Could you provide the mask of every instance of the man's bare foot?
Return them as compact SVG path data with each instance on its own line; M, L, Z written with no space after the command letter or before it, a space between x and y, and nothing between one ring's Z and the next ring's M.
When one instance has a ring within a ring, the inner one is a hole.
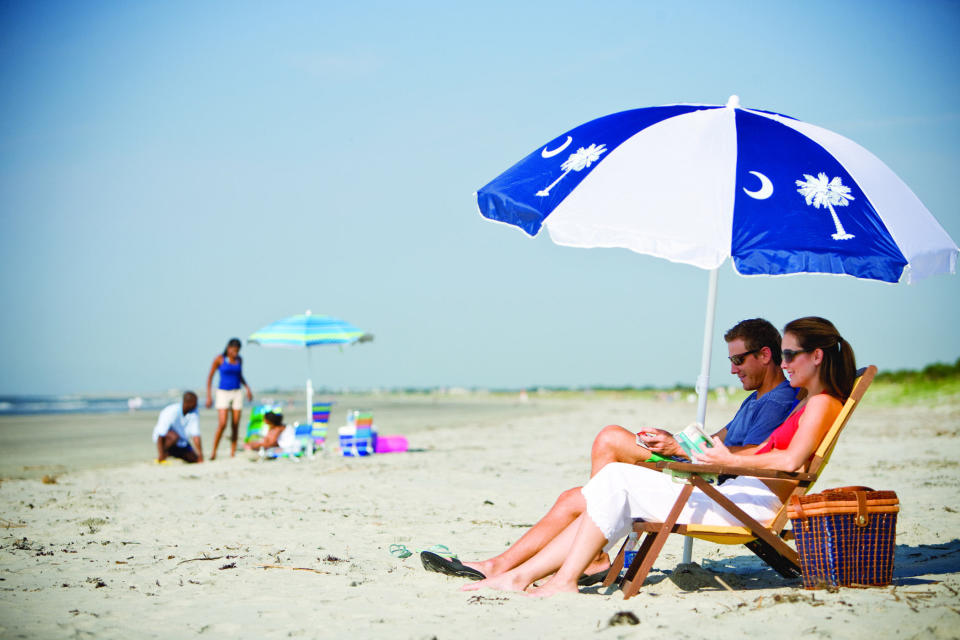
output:
M463 565L474 569L478 571L488 578L494 577L504 572L505 570L498 571L492 561L488 560L487 561L471 562L467 562L461 561Z
M479 581L466 584L461 587L461 591L474 591L488 588L501 591L523 591L529 584L512 572L508 572L494 577Z
M552 579L542 586L533 588L524 595L536 598L547 598L560 593L579 593L576 583L559 583L556 579Z

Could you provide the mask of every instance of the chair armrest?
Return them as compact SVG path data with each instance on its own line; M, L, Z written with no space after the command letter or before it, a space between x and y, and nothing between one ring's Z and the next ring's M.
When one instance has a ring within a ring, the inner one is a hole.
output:
M811 481L816 480L816 475L803 472L791 472L767 469L721 465L674 462L658 462L656 463L639 463L643 466L660 470L671 470L681 472L704 474L723 474L761 478L794 480L799 481Z

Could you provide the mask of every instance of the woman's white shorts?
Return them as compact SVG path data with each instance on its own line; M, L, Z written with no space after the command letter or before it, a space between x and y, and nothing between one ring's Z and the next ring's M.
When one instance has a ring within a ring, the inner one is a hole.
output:
M242 389L229 390L217 389L215 395L215 408L219 410L222 409L232 409L238 411L243 408L243 398Z
M674 481L669 474L630 464L612 462L600 470L582 489L589 517L611 543L627 535L632 529L633 520L637 518L661 523L668 515L684 485ZM750 516L763 524L774 518L782 503L778 497L759 479L748 477L736 477L716 486L720 492L729 498ZM677 520L678 524L741 525L741 523L696 487Z

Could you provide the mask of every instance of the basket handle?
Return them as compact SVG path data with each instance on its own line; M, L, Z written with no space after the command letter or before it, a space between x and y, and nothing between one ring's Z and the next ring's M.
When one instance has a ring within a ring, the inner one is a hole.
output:
M854 492L857 500L857 515L854 522L858 527L863 528L869 525L870 518L867 506L867 492L873 491L871 488L863 486L850 486L826 490L824 493L837 492Z

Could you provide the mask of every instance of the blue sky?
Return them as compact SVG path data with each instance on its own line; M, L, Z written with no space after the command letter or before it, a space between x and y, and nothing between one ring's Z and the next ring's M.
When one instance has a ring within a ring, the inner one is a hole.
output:
M202 386L211 361L231 336L245 337L275 319L309 309L345 319L377 336L372 344L312 351L314 384L333 387L672 384L696 379L708 275L697 269L619 250L571 250L482 219L472 193L539 145L581 122L627 108L679 102L723 103L735 92L746 107L775 110L836 131L870 149L906 181L954 239L960 238L960 81L960 6L957 2L651 3L630 2L340 3L314 2L19 2L0 6L0 294L7 303L0 320L0 393L143 392ZM741 278L726 264L720 272L717 334L740 318L763 315L779 325L799 315L818 314L833 319L864 361L892 370L960 357L960 279L949 275L897 286L837 277ZM243 348L247 378L256 389L299 385L305 375L306 355L251 345ZM718 338L711 382L731 382Z

